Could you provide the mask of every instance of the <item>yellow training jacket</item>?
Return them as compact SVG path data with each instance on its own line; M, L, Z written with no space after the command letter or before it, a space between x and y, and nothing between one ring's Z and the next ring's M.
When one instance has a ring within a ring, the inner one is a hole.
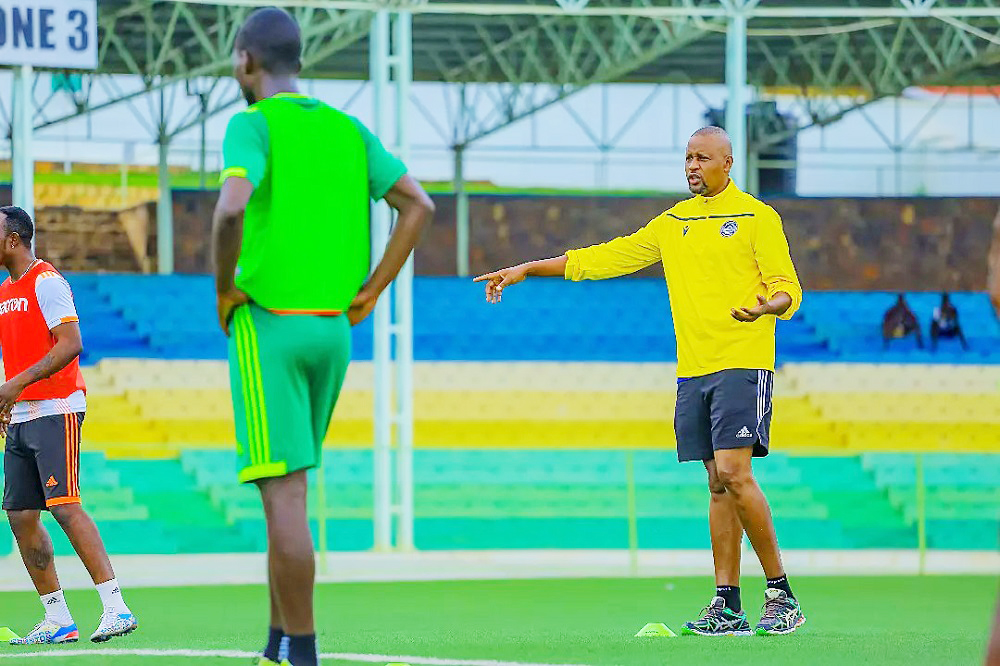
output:
M793 304L780 318L789 320L801 303L802 293L779 216L771 207L741 191L730 181L725 190L713 197L699 196L680 202L631 235L586 248L567 251L566 280L601 279L627 275L662 260L677 341L679 377L696 377L731 368L775 369L775 316L765 316L752 323L737 322L730 314L731 308L757 306L756 295L771 297L782 290L790 295Z

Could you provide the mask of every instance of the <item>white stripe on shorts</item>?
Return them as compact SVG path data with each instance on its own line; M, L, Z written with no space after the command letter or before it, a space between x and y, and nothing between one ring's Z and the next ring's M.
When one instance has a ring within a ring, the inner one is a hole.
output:
M759 370L758 383L757 408L757 421L756 432L758 440L761 440L760 429L764 419L770 410L771 406L770 402L773 389L773 375L765 370Z

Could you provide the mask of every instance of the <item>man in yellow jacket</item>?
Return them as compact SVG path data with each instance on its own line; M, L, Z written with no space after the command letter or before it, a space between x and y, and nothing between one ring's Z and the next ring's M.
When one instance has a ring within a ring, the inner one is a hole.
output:
M678 381L675 429L679 461L702 460L707 470L710 495L710 528L717 588L715 596L697 620L684 624L683 633L703 635L749 635L751 631L739 594L741 532L745 530L767 576L764 610L755 632L760 635L792 633L806 620L785 576L769 506L752 473L751 458L768 455L775 348L775 318L789 319L801 304L802 292L791 258L779 215L770 207L738 189L728 176L733 160L730 138L720 127L706 127L696 131L687 144L686 172L689 189L695 196L675 205L633 234L552 258L529 262L477 277L486 283L486 300L499 303L504 289L531 276L562 276L569 280L604 279L629 274L661 261L667 282L678 348Z

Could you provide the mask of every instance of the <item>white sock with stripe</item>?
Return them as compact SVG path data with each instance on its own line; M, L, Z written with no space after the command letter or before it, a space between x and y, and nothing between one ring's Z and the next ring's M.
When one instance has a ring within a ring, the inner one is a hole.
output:
M114 578L110 580L95 586L100 596L105 611L111 611L120 614L132 614L124 600L117 579Z
M39 596L45 610L45 615L46 619L64 627L74 623L62 590L60 589L52 593Z

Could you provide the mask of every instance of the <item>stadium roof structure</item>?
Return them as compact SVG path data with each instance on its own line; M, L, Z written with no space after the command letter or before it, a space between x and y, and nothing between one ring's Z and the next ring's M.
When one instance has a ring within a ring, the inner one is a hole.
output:
M470 108L454 131L456 146L473 142L593 84L617 82L720 83L726 81L727 33L739 16L745 18L746 82L762 91L795 95L800 127L827 124L872 101L897 95L907 87L929 85L983 85L1000 83L1000 0L246 0L99 0L99 71L85 75L74 114L51 117L40 103L35 127L44 127L106 105L117 103L196 77L227 75L234 36L244 17L256 7L275 3L291 10L304 28L305 75L317 78L367 79L369 72L369 33L374 15L380 11L412 13L413 80L487 85L489 104ZM137 88L93 99L94 80L112 74L132 74L142 78ZM165 131L171 137L236 101L235 97L218 99L184 123ZM773 133L768 140L777 141L785 137Z

